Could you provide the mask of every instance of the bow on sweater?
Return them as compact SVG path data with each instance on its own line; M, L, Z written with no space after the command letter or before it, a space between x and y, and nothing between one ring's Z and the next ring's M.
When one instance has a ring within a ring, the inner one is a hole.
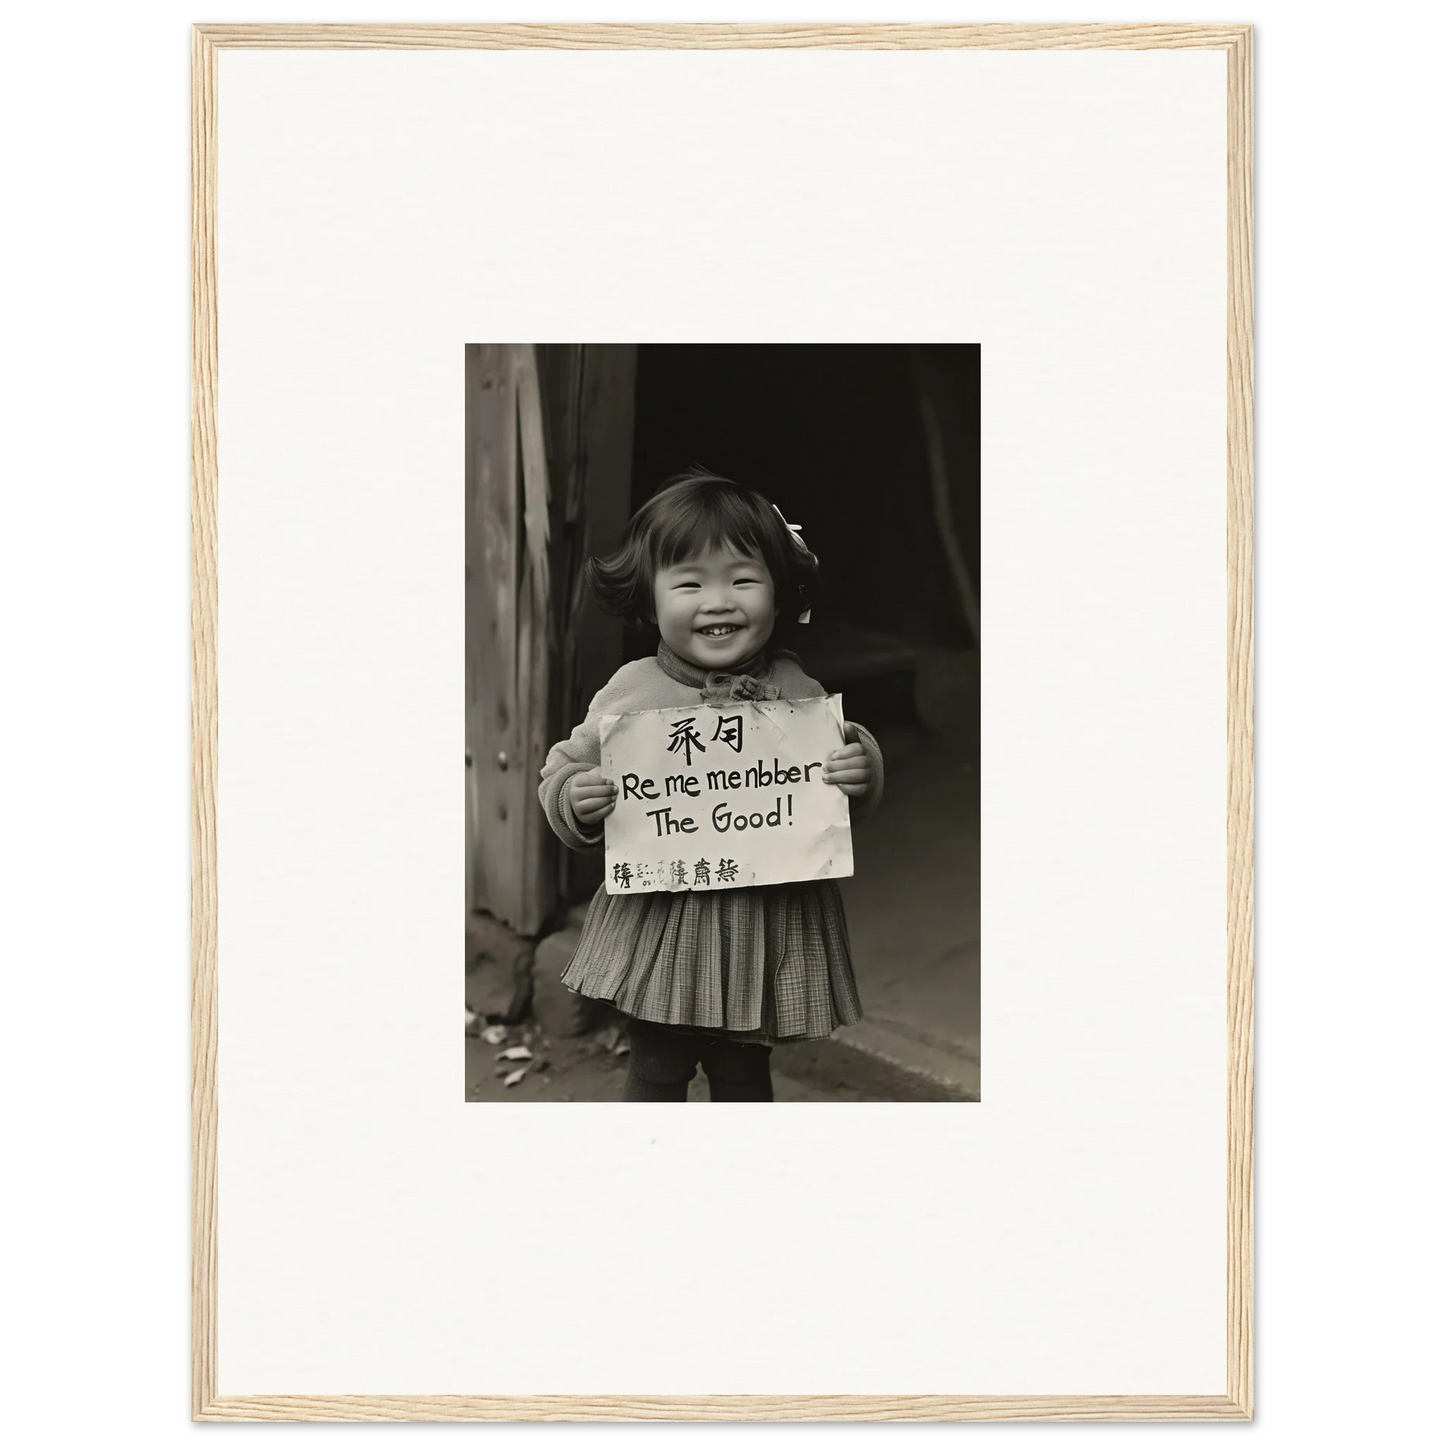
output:
M714 705L726 705L741 701L770 701L780 699L781 687L747 674L709 673L702 694L703 703Z

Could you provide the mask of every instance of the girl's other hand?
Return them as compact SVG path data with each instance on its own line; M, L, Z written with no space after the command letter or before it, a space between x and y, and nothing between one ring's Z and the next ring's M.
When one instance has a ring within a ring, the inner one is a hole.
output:
M863 745L857 741L857 728L855 724L845 723L844 734L848 741L845 746L830 753L825 760L822 775L824 782L838 786L843 793L850 797L859 797L868 793L873 786L874 778L871 760Z
M574 776L568 787L568 796L573 813L580 825L589 829L606 818L615 808L617 789L615 784L597 768Z

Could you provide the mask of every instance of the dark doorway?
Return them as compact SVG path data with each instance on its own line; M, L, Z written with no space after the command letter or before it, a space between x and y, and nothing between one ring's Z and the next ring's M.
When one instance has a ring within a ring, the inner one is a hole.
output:
M846 713L880 737L888 776L884 805L855 837L856 874L844 887L867 1019L858 1029L880 1031L879 1049L898 1059L914 1048L922 1067L952 1069L955 1079L977 1090L979 1021L978 653L980 349L975 345L639 345L635 402L632 511L670 476L695 463L764 491L801 530L823 564L813 618L796 645L810 674L843 695ZM629 637L629 655L642 655L655 647L655 635Z
M882 725L907 720L906 698L895 673L915 670L917 649L972 650L977 643L944 540L949 534L976 596L979 571L979 350L976 346L810 345L645 345L638 348L632 504L633 510L669 476L696 463L764 490L802 531L824 563L807 650L833 674L824 681L851 684L860 721ZM931 466L922 406L930 401L939 423L942 456ZM650 649L651 638L631 639L633 656ZM940 485L947 530L940 525Z

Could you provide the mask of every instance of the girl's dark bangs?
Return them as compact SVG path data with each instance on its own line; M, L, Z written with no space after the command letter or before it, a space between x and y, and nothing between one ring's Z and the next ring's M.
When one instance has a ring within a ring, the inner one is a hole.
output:
M690 505L680 499L659 520L654 534L653 559L655 568L669 567L711 550L729 547L756 555L765 562L769 559L769 549L754 511L733 492L728 492L706 500L698 499Z

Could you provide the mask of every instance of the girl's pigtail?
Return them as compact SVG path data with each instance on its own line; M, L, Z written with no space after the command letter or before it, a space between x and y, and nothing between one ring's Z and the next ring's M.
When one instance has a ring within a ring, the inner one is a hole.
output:
M776 504L771 504L778 517L786 530L788 537L802 554L805 565L800 569L805 575L816 570L818 560L807 546L802 536L800 524L789 523ZM797 620L800 624L809 624L811 616L811 603L807 601L806 587L800 585L799 590L806 605Z

